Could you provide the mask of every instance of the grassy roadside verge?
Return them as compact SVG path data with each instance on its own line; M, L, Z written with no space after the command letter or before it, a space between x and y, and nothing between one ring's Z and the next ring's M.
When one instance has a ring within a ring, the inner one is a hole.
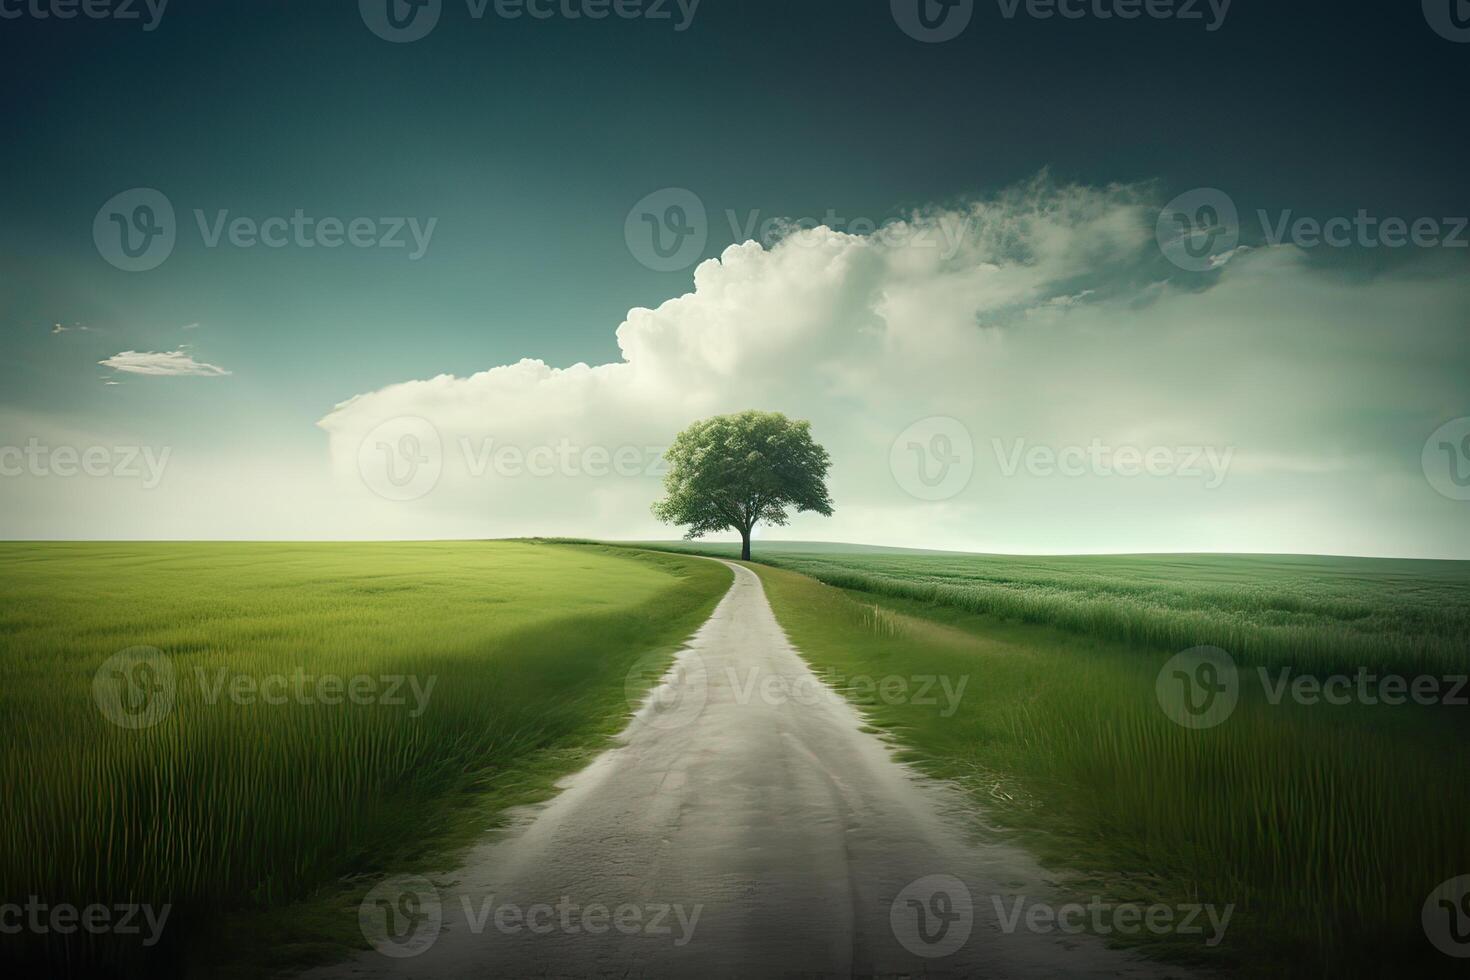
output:
M1416 968L1436 976L1451 963L1428 944L1420 923L1420 908L1436 884L1470 870L1470 846L1461 817L1470 801L1464 774L1470 765L1462 721L1443 710L1270 704L1248 684L1236 713L1220 727L1193 732L1169 721L1154 698L1156 673L1171 653L988 617L926 602L842 590L783 569L755 565L781 624L814 667L832 679L938 676L968 683L954 708L878 697L868 685L850 693L877 726L891 732L918 768L964 786L987 816L1051 866L1072 871L1069 889L1118 901L1235 904L1236 914L1224 943L1211 951L1190 936L1141 937L1155 955L1261 975L1386 976Z
M5 959L69 965L79 973L216 974L224 961L244 975L309 965L361 946L354 906L376 875L443 866L508 806L538 798L620 728L631 711L625 681L643 657L668 658L709 613L730 582L727 568L696 559L526 542L349 545L6 545L0 548L0 652L10 680L0 697L0 733L11 748L0 762L0 883L5 901L172 907L162 941L147 949L123 937L33 936L24 947L6 939ZM168 686L167 711L147 728L116 725L95 697L94 678L113 654L142 644L157 650L148 673L126 668L118 679L123 702L163 703L154 696ZM370 679L367 699L343 698L359 677ZM172 667L167 686L156 671L161 661ZM388 696L389 678L399 678L396 701Z

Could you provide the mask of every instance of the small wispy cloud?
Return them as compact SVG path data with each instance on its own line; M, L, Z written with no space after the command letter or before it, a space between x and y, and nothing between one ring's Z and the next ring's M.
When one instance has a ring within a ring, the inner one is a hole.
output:
M1237 256L1245 253L1251 250L1250 246L1246 245L1240 245L1229 250L1210 256L1209 261L1209 266L1210 270L1218 269L1223 267Z
M184 349L167 352L149 352L123 351L99 362L103 366L124 373L152 376L194 376L213 377L230 375L231 372L215 365L197 361Z
M185 324L180 328L183 330L191 330L196 329L200 327L200 322L192 322L191 323Z

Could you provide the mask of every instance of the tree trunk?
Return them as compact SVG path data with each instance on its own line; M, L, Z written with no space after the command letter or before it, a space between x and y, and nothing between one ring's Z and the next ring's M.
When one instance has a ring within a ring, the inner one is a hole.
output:
M751 555L751 532L748 530L742 530L742 546L741 559L745 561L750 561Z

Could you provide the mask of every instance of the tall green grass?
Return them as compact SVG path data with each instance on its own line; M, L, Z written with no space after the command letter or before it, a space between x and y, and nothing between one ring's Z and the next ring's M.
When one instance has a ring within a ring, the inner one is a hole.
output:
M1432 948L1419 925L1421 905L1439 882L1469 872L1470 732L1463 708L1269 704L1247 670L1241 704L1226 722L1210 730L1187 730L1169 720L1155 699L1155 677L1178 641L1151 647L1083 636L1071 630L1006 622L949 606L829 587L790 571L757 566L779 620L813 666L838 676L939 675L969 679L957 711L945 718L939 706L871 700L861 705L875 724L891 732L914 764L971 792L979 814L1035 850L1078 896L1105 895L1116 901L1234 903L1238 910L1222 946L1211 951L1190 937L1147 938L1156 952L1256 975L1341 977L1446 976L1455 964Z
M148 951L117 937L6 937L6 954L40 957L87 972L103 966L166 971L199 951L179 948L181 938L216 933L234 910L282 907L345 875L370 873L398 855L427 846L448 832L453 809L516 767L547 766L555 754L595 743L629 715L624 678L641 655L675 648L705 617L729 581L729 571L709 562L525 542L335 545L0 545L0 659L7 673L0 704L0 901L173 905L163 945ZM406 685L406 704L240 703L208 693L220 670L257 679L274 675L411 676L431 691L422 711ZM154 727L128 731L109 722L93 700L93 673L114 652L139 645L159 648L175 667L176 699L172 712ZM486 823L496 800L479 802Z
M1300 556L1169 555L1148 556L1014 556L866 551L803 551L799 544L756 549L761 562L797 571L837 587L943 605L1018 622L1054 626L1089 636L1162 649L1213 645L1228 650L1237 661L1251 665L1290 665L1302 671L1328 672L1364 667L1403 673L1440 672L1470 663L1470 562ZM689 549L730 555L718 546L694 545Z

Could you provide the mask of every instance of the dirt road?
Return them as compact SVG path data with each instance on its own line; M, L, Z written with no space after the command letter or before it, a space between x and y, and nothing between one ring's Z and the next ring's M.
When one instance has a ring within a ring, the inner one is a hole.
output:
M715 977L816 976L1178 976L1083 936L1027 928L1029 909L1056 905L1040 868L1013 847L975 842L951 792L909 773L847 703L822 685L785 639L754 572L734 565L733 587L613 748L565 783L561 794L474 851L463 869L445 879L389 882L365 903L363 919L380 949L318 976L490 977L495 976Z

